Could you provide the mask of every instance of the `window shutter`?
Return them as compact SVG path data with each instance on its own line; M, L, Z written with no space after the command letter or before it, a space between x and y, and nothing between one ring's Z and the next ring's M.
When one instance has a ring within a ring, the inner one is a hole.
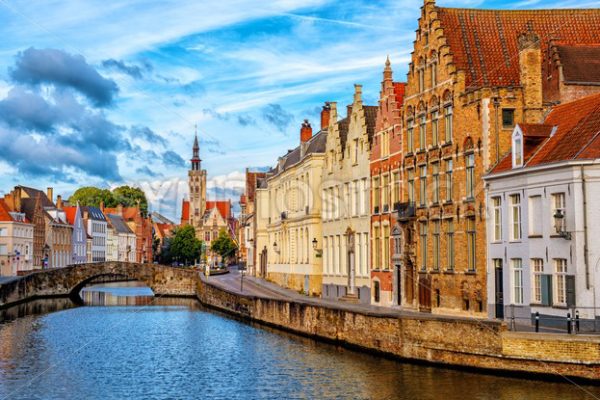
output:
M575 289L575 276L571 275L567 275L566 278L566 293L567 307L571 308L576 306Z
M541 304L545 306L552 306L552 275L541 275Z

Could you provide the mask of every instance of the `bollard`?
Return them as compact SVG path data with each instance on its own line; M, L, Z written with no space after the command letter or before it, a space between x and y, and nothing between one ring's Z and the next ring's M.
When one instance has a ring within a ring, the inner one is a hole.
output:
M567 328L568 334L570 334L572 333L571 320L571 314L569 313L567 313Z
M535 332L539 332L539 321L540 317L539 316L539 312L536 312L535 315Z
M580 321L579 312L580 311L576 310L575 317L575 332L578 333L579 333L580 329Z

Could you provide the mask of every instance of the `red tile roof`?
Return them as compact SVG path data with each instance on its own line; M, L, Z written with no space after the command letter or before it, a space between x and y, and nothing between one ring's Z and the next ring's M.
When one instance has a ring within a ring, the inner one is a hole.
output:
M564 81L570 83L600 83L600 43L595 44L589 44L571 45L557 44L557 50L563 69ZM600 42L600 37L596 39Z
M231 210L231 203L228 199L227 201L207 201L206 204L206 210L209 210L216 207L221 215L225 220L227 220L232 217Z
M170 235L172 230L174 227L173 225L165 223L154 223L159 238L164 238Z
M524 167L528 167L562 161L600 158L600 93L554 107L546 118L543 125L523 125L530 136L525 135ZM496 173L512 169L512 158L510 152L499 163L491 172ZM543 136L549 131L551 126L554 132L551 137Z
M73 225L75 224L75 220L77 208L76 206L64 206L63 209L66 215L67 220L69 224Z
M190 216L190 206L189 201L185 200L182 201L182 206L181 223L182 225L189 222Z
M517 39L519 34L531 31L539 35L543 57L547 55L550 40L558 40L572 44L597 42L600 37L600 9L511 10L457 9L436 7L437 15L450 48L453 60L458 69L466 72L466 87L471 88L495 86L515 86L520 84L518 49Z
M9 214L10 210L4 200L0 198L0 221L3 222L12 222L13 220L12 216Z

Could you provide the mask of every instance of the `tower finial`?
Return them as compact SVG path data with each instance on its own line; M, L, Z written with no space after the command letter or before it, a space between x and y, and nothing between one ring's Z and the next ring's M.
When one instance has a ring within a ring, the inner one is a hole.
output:
M386 59L384 71L383 76L384 74L384 80L392 80L392 72L390 59L388 54Z

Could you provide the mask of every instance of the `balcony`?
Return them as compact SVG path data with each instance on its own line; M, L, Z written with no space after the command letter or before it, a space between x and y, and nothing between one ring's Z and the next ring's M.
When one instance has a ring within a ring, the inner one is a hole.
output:
M416 213L415 212L415 204L412 202L406 202L402 203L394 203L394 210L397 214L398 221L407 221L415 217Z

